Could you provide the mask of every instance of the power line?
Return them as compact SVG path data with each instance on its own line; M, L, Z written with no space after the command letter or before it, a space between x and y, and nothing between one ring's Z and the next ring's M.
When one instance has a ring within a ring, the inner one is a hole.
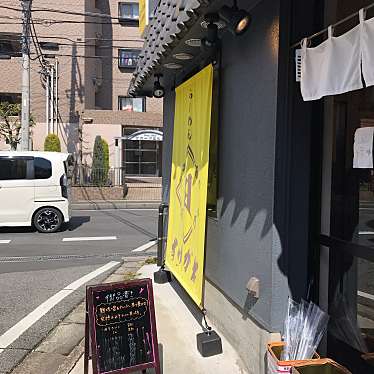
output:
M50 27L54 25L63 24L86 24L101 25L122 26L120 23L102 22L89 21L81 20L77 21L69 20L46 19L42 18L38 19L39 18L35 18L34 20L36 24L42 26L46 27ZM1 22L1 24L12 25L20 25L23 23L21 22Z
M94 38L85 38L84 37L85 41L81 40L75 40L67 37L61 36L45 36L39 35L39 38L46 39L50 39L67 40L77 45L82 44L87 44L88 41L93 41L91 42L97 41L102 42L100 41L115 42L126 42L143 43L144 41L145 40L137 39L118 39L102 38L98 37ZM7 37L9 35L9 37L5 38L6 37L0 38L0 40L5 41L13 41L18 39L14 37L8 34L4 33ZM98 44L94 44L91 46L96 46L100 47L100 43ZM14 35L19 35L20 37L20 34L16 34ZM1 37L1 33L0 31L0 35Z
M123 19L119 17L114 17L108 14L92 12L83 12L71 11L53 8L43 7L37 6L32 9L32 12L47 12L54 13L71 15L76 16L95 17L99 18L122 21L121 20ZM21 9L8 6L0 6L0 8L17 11L21 11Z
M35 27L33 20L32 14L30 13L31 28L30 32L34 46L35 49L38 55L37 57L43 72L45 69L45 62L42 50L41 50L40 46L36 32ZM31 1L31 5L32 7L32 3ZM29 54L30 56L30 52L29 50ZM31 60L31 55L30 58Z
M120 57L112 56L96 55L92 56L84 55L72 54L68 54L54 53L52 50L51 53L46 53L44 54L45 58L48 58L52 56L63 57L81 58L96 59L106 59L110 58L116 60L118 60L122 58ZM132 67L128 67L128 69L132 69ZM34 54L36 53L31 53Z
M140 49L140 45L139 47L131 46L110 45L106 45L88 44L83 42L81 43L71 42L73 43L62 43L56 42L55 44L58 46L66 47L70 47L74 46L78 48L93 47L105 49ZM0 38L0 41L13 41L16 39L6 38ZM49 41L38 39L39 46L44 43Z
M98 37L100 38L95 37L97 38L83 38L86 40L91 40L106 41L125 42L144 42L144 39L121 39L103 38ZM80 43L82 42L80 41L76 41L72 39L66 37L54 36L39 36L42 38L49 38L53 39L56 38L65 39L73 42ZM79 36L81 35L77 35L75 36ZM74 35L69 35L72 36Z
M44 53L44 57L45 59L49 59L55 57L68 57L80 59L85 59L83 58L90 59L108 59L119 60L120 58L121 57L112 56L96 55L90 56L86 55L70 54L54 53L52 50L51 53ZM35 55L38 53L32 52L31 51L31 55ZM133 69L135 68L129 67L126 68L129 69ZM13 57L11 58L20 58L17 56Z
M123 26L119 23L105 22L90 21L84 20L68 20L64 19L46 18L34 18L35 23L38 25L42 26L49 27L56 24L85 24L102 25ZM2 24L16 25L21 24L22 24L21 20L23 19L19 17L7 18L9 17L4 17L5 19L9 19L18 21L19 20L21 22L2 22ZM2 8L0 5L0 9Z
M92 17L95 18L95 17L109 20L113 20L121 22L124 19L117 17L113 17L110 15L100 13L86 12L78 12L70 11L48 8L37 7L32 9L32 12L47 12L60 14L64 14L76 16ZM78 21L62 20L59 22L68 23L83 23L104 24L108 24L117 25L110 22L102 22L82 21ZM17 11L21 11L21 9L8 6L1 5L0 8L10 10ZM42 20L48 20L43 18ZM135 18L134 21L138 21ZM34 20L37 21L37 19Z

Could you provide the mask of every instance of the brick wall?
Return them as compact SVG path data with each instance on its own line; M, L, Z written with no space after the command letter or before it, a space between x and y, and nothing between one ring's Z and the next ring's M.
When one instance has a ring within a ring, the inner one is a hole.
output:
M124 198L123 193L123 187L72 187L72 199L74 202L81 201L90 201L111 200L121 200Z
M124 198L124 191L122 186L114 187L72 187L72 199L74 202L83 201L91 201L114 200L144 201L161 201L162 186L159 184L132 184L128 184L128 189L127 194Z

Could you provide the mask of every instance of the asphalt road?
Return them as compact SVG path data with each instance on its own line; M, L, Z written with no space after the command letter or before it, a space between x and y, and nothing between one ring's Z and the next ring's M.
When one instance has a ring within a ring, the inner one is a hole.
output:
M9 373L16 364L41 341L56 324L76 305L83 299L86 286L82 286L59 302L18 337L20 321L29 318L30 313L73 282L113 261L121 261L123 256L144 254L140 252L131 252L135 249L155 239L157 235L157 210L109 210L105 211L75 211L69 229L55 234L41 234L25 228L0 228L0 374ZM89 284L99 283L103 279L119 265L113 264L112 268L92 279ZM10 344L6 346L6 338L15 334L17 338ZM147 252L155 250L151 248Z

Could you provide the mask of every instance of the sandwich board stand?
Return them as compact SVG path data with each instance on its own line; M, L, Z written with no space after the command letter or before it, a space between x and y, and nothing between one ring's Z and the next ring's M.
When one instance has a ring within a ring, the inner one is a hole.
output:
M161 374L159 356L152 283L151 279L141 279L133 281L103 284L86 287L86 319L84 373L88 374L88 367L89 355L92 359L93 374L119 374L140 371L146 373L147 369L154 368L156 374Z

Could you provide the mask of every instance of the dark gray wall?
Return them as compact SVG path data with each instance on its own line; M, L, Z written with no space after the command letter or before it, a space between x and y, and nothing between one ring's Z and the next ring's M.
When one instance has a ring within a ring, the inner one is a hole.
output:
M283 322L283 313L288 292L286 280L278 268L277 260L282 250L277 230L273 224L275 151L277 112L279 9L279 1L267 0L257 5L251 12L253 21L250 30L242 36L235 38L227 33L223 39L222 54L221 108L220 134L219 187L219 220L208 220L206 276L239 306L269 330L280 329ZM247 297L246 285L251 276L260 279L260 297L257 302ZM271 313L275 307L278 313Z
M306 297L308 278L308 261L310 201L311 158L312 118L309 111L301 110L305 114L301 117L292 113L289 119L289 84L294 79L293 58L289 48L291 35L300 36L299 27L291 22L291 1L263 0L251 11L252 21L250 30L241 37L235 37L228 33L223 33L219 138L219 198L217 219L208 218L206 250L206 277L242 311L243 317L255 320L270 331L278 331L282 329L289 294L295 298ZM172 128L174 109L174 95L169 93L164 100L165 139L164 150L164 187L163 200L168 202L172 146ZM251 276L260 279L260 298L256 300L248 296L246 285ZM292 83L291 101L300 102L300 95L298 86ZM306 33L315 26L311 17ZM306 116L310 116L309 123L304 122ZM314 9L308 9L310 15Z
M170 181L171 175L172 157L173 137L174 118L175 102L175 91L170 92L168 89L165 94L164 100L163 113L163 157L162 161L163 179L163 183L162 202L169 204Z

